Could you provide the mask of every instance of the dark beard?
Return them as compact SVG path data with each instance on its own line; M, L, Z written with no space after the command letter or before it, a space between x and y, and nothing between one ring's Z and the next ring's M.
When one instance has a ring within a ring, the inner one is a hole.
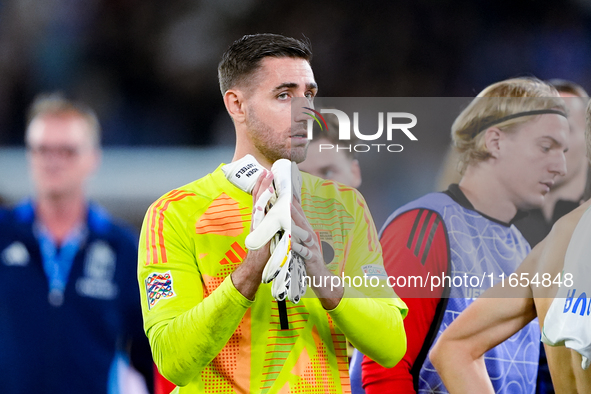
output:
M305 159L307 150L307 146L294 148L286 147L284 143L275 141L276 133L266 124L259 119L252 110L249 115L248 129L251 135L251 138L256 149L264 155L267 160L272 163L282 158L299 163ZM281 136L291 135L291 128L280 133Z

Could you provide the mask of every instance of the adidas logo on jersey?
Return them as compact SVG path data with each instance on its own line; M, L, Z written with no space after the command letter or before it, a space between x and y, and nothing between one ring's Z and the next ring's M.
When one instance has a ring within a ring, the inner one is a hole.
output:
M234 264L241 263L246 256L246 251L235 241L231 246L229 250L225 253L225 257L219 262L221 265Z

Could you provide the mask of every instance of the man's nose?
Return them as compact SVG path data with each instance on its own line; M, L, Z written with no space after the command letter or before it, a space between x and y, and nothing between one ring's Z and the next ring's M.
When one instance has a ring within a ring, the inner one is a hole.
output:
M560 176L565 176L567 172L566 158L564 152L560 152L560 153L556 158L552 163L551 163L549 171L553 173Z
M305 122L309 119L312 117L308 114L313 114L314 105L312 101L305 97L297 97L292 100L292 120L295 122Z

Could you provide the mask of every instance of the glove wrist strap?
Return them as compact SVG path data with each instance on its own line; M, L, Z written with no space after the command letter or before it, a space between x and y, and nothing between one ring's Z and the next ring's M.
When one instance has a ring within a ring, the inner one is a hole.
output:
M252 191L257 180L260 176L264 167L258 163L256 159L252 155L248 154L239 160L226 165L221 168L228 180L238 188L250 194Z

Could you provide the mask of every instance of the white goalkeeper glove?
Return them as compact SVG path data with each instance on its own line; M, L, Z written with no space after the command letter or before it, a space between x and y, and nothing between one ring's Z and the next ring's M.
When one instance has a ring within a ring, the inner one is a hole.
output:
M291 233L292 229L291 210L291 204L292 198L296 198L301 203L301 187L302 183L301 176L296 164L284 159L280 159L274 163L271 170L274 176L273 181L275 185L276 200L273 205L273 198L263 193L256 203L257 208L255 212L256 218L253 218L253 232L247 237L246 247L252 246L256 247L271 240L270 250L272 254L264 269L262 279L263 283L273 282L271 291L274 298L280 301L287 299L297 304L307 288L303 285L306 273L304 260L292 250L292 242ZM269 201L269 208L261 221L260 217L265 210L260 208Z
M250 249L256 250L271 241L270 250L271 256L265 267L262 278L262 283L268 283L274 279L288 262L291 256L291 201L292 197L291 182L291 162L285 159L280 159L274 163L271 169L274 176L273 180L275 187L276 201L273 202L268 190L263 193L255 203L255 213L253 217L253 231L247 236L245 244ZM262 208L270 206L268 210ZM264 216L261 221L262 213Z
M255 203L252 221L252 230L246 239L245 244L248 249L257 250L270 242L270 250L271 256L265 266L262 276L262 283L268 283L273 281L272 294L275 299L282 300L286 298L295 303L299 302L306 289L303 283L306 274L304 260L291 250L291 205L292 198L296 198L301 203L301 191L302 179L297 165L285 159L280 159L274 163L271 170L274 176L275 191L266 188ZM250 154L243 158L222 168L228 180L241 189L250 193L262 172L263 168Z
M258 179L263 172L264 169L252 155L248 154L239 160L223 166L222 171L230 182L240 189L250 194L251 194L255 184Z
M245 241L246 247L253 250L257 250L269 242L277 232L284 231L291 235L291 200L292 196L291 187L291 162L285 159L280 159L273 164L271 171L274 175L273 180L275 187L275 192L277 197L275 202L271 201L272 207L265 213L265 209L273 193L266 189L255 203L255 213L253 219L253 231L247 236ZM259 219L264 213L264 218Z
M287 298L295 304L297 304L306 291L305 279L306 275L305 261L297 251L298 244L293 242L297 239L290 239L292 248L290 252L291 256L289 266L289 282L285 281L283 283L287 293ZM301 197L302 179L300 171L295 162L291 162L291 172L292 194L293 198L297 200L297 202L301 204ZM297 236L300 228L292 222L292 233ZM283 290L282 288L278 288L278 292ZM296 249L293 248L295 245Z
M279 256L284 255L286 258L283 264L278 267L274 266L270 260L266 268L270 273L277 272L276 276L273 280L272 290L272 294L275 299L280 301L286 298L296 305L306 291L305 281L306 274L305 263L304 259L293 250L293 246L298 246L293 243L294 239L291 236L291 232L298 228L291 219L291 208L289 214L291 223L289 242L289 248L286 255L283 248L273 250L274 246L273 241L271 245L271 250ZM290 167L291 198L296 199L298 203L301 203L301 192L302 180L300 172L295 162L291 162ZM281 163L281 168L274 172L274 179L280 178L282 182L284 177L287 178L287 163ZM280 189L278 186L277 192L280 197L282 193L288 193L287 189Z
M290 252L292 244L291 235L291 228L287 232L285 228L275 234L271 240L270 251L274 254L267 265L267 271L271 271L273 267L277 265L283 266L285 259L289 259L288 253ZM277 199L277 194L285 195L289 192L287 187L287 179L284 179L287 172L287 166L284 159L275 168L274 176L278 176L280 185L274 195L269 199L265 195L260 197L261 203L269 201L268 205L273 206ZM301 194L302 180L300 171L295 162L291 162L291 186L292 198L297 199L298 203L301 203ZM258 226L264 216L265 209L256 211L257 218L254 223L254 227ZM273 279L278 272L277 268L274 273L263 275L263 282L267 283ZM283 255L284 259L279 262ZM291 220L291 211L289 214ZM291 222L293 227L293 220Z
M307 290L304 281L306 274L304 260L291 250L290 254L291 256L283 267L282 266L277 276L273 281L272 286L272 294L275 299L282 302L286 298L296 305Z
M271 256L266 264L262 274L262 283L268 283L275 279L282 267L288 262L291 257L291 235L285 231L276 233L272 240L271 239L270 250Z

